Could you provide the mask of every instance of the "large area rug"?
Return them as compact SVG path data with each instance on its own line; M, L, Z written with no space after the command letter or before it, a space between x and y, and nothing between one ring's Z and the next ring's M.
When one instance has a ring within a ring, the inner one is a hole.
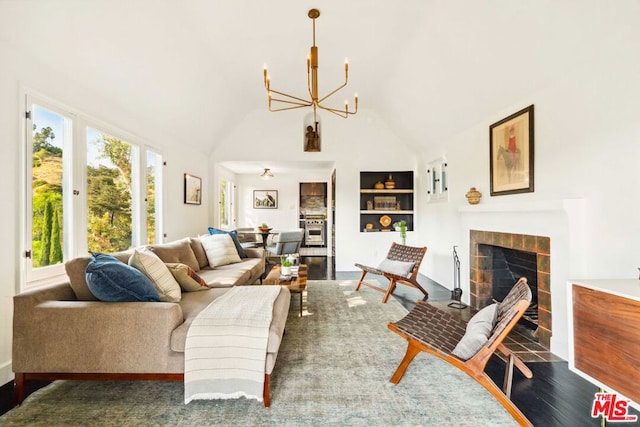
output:
M387 329L387 323L401 318L407 311L392 297L386 305L381 303L382 294L366 288L354 293L354 281L309 281L304 316L298 317L298 297L293 298L285 335L272 377L271 408L265 408L259 401L246 399L211 401L195 401L184 405L183 384L179 382L97 382L57 381L29 396L23 405L0 417L0 426L138 426L161 425L184 426L318 426L322 425L359 426L508 426L517 425L504 408L483 388L463 373L434 357L423 353L418 355L399 384L395 386L388 381L405 352L405 341Z

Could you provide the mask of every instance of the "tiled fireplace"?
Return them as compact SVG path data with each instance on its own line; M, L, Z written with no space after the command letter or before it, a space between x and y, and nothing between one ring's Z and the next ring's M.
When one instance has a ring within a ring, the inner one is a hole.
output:
M492 255L488 248L493 246L527 252L535 254L537 267L537 300L538 304L537 317L538 325L533 334L541 345L549 350L552 331L551 301L550 282L550 237L477 230L470 230L470 303L473 308L480 309L491 303L493 294L493 264Z

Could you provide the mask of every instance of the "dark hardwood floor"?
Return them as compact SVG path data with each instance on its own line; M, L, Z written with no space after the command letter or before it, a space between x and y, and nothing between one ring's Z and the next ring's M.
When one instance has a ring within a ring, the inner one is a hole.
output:
M566 361L546 362L526 363L534 375L532 379L526 379L515 369L514 373L512 399L515 403L535 426L553 427L582 426L601 426L600 419L591 418L591 407L597 387L570 371ZM303 257L302 262L308 265L308 280L357 280L361 274L357 272L336 272L331 258L323 257ZM450 298L450 291L422 275L419 281L429 293L429 302L447 302ZM411 309L417 299L423 297L419 291L400 285L393 294L407 309ZM495 356L487 366L487 373L497 384L502 385L504 374L504 362ZM0 415L13 407L13 387L10 382L0 388ZM47 382L30 384L29 393L47 384ZM625 426L640 425L640 423L624 423ZM631 410L630 414L639 415L638 411ZM449 404L455 405L456 401Z

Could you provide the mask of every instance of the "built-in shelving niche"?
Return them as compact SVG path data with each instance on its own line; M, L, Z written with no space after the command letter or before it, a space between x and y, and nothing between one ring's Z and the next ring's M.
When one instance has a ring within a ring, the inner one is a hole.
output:
M414 231L414 176L413 171L381 171L377 172L360 172L360 232L394 231L393 223L403 220L407 221L407 231ZM394 183L394 188L384 188L385 183L389 178L390 174ZM381 218L385 216L392 218L390 224L386 226L381 224ZM383 188L376 188L376 184L382 184ZM367 230L367 224L372 224L371 228Z

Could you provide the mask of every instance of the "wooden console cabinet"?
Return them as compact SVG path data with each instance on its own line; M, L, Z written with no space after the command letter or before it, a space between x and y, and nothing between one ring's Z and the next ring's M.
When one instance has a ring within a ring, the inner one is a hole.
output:
M569 281L569 365L570 369L609 392L616 392L631 400L630 405L640 410L640 280L623 279L615 280Z

